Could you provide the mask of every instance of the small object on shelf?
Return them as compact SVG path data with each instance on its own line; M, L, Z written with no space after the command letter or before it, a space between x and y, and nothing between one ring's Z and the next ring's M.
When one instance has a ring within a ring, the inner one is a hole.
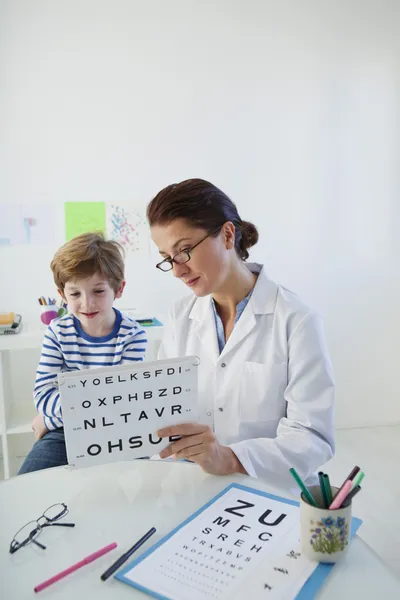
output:
M15 312L3 313L4 312L0 313L0 327L10 326L14 321L15 317Z
M22 328L22 318L20 314L10 313L2 313L2 315L7 314L11 317L11 321L4 323L0 321L0 335L12 335L20 332ZM3 320L6 318L4 316Z
M153 317L154 318L141 318L135 319L137 323L145 327L162 326L162 324L157 318Z
M55 306L51 305L43 305L41 312L40 318L42 323L45 325L49 325L53 319L57 318L58 314L58 310Z

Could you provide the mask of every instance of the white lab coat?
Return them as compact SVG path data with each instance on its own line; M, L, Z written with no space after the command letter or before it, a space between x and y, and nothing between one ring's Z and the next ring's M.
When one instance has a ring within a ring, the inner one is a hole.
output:
M200 358L199 373L199 422L211 425L220 444L230 446L248 473L254 477L261 477L277 485L294 486L288 469L293 466L307 484L316 483L315 470L332 457L334 450L333 408L334 394L334 382L331 364L325 342L320 318L299 300L297 295L269 280L262 265L247 263L248 268L259 275L250 300L233 330L221 354L219 354L215 322L210 296L199 298L192 296L183 298L172 308L159 353L159 359L195 355Z

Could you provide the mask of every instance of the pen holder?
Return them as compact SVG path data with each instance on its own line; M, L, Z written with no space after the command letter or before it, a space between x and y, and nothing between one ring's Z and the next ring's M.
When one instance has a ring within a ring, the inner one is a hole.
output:
M303 494L301 494L300 507L300 533L302 553L311 560L326 563L334 563L344 557L348 550L352 513L351 500L348 505L344 502L345 506L335 510L330 510L312 506L305 499ZM312 486L308 488L319 507L323 505L321 490L319 486ZM332 486L332 494L335 495L338 490L338 488Z
M41 311L40 318L43 325L48 326L53 319L57 318L58 314L58 310L56 306L54 305L46 305L40 307Z

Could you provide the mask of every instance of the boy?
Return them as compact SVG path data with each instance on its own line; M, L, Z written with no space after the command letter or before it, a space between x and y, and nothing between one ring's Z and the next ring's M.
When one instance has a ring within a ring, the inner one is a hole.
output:
M67 464L67 459L59 394L56 384L59 371L69 371L94 367L130 364L135 361L143 361L147 343L145 332L138 324L113 307L114 300L121 297L125 286L123 250L117 242L105 240L103 234L89 233L74 238L57 251L51 263L55 283L62 298L68 305L68 315L52 320L45 334L34 390L34 401L39 414L34 419L32 425L37 440L18 473L20 474Z

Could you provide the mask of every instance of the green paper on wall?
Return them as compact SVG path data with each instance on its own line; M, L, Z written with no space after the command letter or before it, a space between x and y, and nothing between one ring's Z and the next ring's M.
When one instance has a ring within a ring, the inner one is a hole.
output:
M101 232L105 233L106 229L106 207L104 202L65 202L65 216L66 242L81 234L89 232Z

